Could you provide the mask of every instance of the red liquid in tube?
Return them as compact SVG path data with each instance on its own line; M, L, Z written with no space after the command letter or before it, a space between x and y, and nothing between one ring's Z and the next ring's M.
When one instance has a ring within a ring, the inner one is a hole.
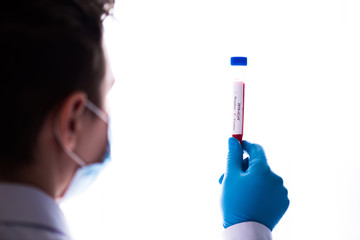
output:
M234 103L233 110L233 127L232 136L236 138L241 144L242 142L243 133L244 119L244 103L245 83L241 81L235 81L233 84L234 88L234 92L233 99Z

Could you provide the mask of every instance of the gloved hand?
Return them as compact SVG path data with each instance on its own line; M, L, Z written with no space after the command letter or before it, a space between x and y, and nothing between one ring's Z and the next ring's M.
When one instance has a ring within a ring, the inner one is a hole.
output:
M242 146L236 138L229 138L229 152L227 162L227 167L226 171L219 180L222 185L222 191L221 202L223 214L223 224L224 228L241 222L254 221L262 224L266 226L272 231L275 226L283 216L289 206L289 202L287 190L284 186L282 178L271 171L266 159L263 148L259 145L243 141ZM249 165L247 169L243 169L243 148L249 155Z

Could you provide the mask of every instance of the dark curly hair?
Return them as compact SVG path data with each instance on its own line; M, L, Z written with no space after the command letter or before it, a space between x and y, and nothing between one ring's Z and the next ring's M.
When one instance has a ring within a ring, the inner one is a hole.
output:
M0 175L9 169L15 169L30 164L33 159L33 150L41 127L47 115L70 94L78 90L86 92L89 98L96 104L100 104L99 87L105 73L105 62L102 45L103 25L104 18L109 15L115 0L1 0L1 7L1 69L0 100L1 104L0 137Z

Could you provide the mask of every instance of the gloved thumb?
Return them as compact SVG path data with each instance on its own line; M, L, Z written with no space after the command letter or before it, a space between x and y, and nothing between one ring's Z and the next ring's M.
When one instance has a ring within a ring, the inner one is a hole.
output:
M240 143L236 138L232 137L230 138L229 139L229 151L227 161L227 174L238 173L243 171L242 169L243 153L243 149Z
M219 183L222 184L224 178L224 174L223 173L219 179Z

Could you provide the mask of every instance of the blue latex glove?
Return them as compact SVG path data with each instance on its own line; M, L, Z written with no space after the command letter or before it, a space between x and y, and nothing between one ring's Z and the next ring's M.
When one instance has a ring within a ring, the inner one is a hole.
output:
M223 225L225 228L238 223L250 221L254 221L262 224L266 226L272 231L275 226L283 216L289 206L289 202L287 190L284 186L282 178L271 171L266 159L263 148L259 145L243 141L242 146L236 138L229 138L229 150L226 173L219 180L222 185L222 193L221 202L223 214ZM245 164L243 162L243 148L249 155L248 169L244 169Z

